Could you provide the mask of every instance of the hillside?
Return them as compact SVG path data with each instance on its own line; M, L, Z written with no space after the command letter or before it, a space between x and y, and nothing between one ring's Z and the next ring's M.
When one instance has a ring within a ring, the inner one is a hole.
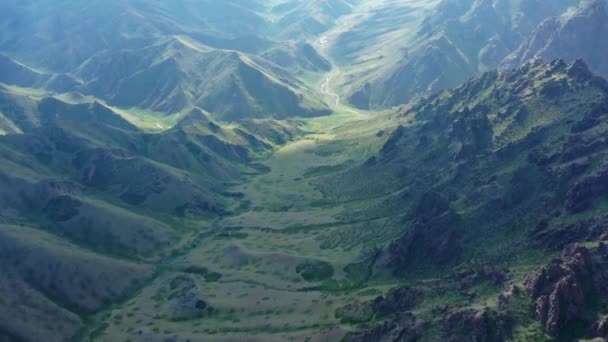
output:
M2 310L3 321L0 331L18 339L32 340L47 339L62 341L74 335L84 326L85 317L119 300L139 287L153 275L158 263L187 241L209 229L206 222L228 214L238 196L226 192L227 184L240 179L244 174L261 172L250 162L253 156L271 149L277 137L286 141L298 133L292 125L260 121L257 130L268 125L264 135L248 133L246 127L218 125L201 109L192 110L173 128L160 133L146 133L101 103L72 104L48 97L37 101L29 98L28 105L35 120L19 134L9 134L0 138L0 213L2 254L0 262L5 264L1 290L5 303L13 303L16 309ZM33 323L35 318L47 323Z
M570 62L580 58L584 59L592 71L603 77L608 77L608 65L603 57L608 49L602 39L596 40L596 37L602 37L608 34L608 3L600 0L584 1L577 10L559 17L552 17L547 19L536 28L529 40L524 42L504 63L511 67L519 63L535 59L550 60L561 58Z
M470 77L500 65L502 61L531 35L536 27L549 17L558 16L577 5L578 1L563 0L544 3L533 0L517 1L469 1L460 2L446 1L412 2L381 2L374 8L362 14L363 19L336 35L331 54L345 66L347 73L342 80L345 93L351 103L360 108L385 108L406 103L413 99L457 86Z
M24 6L18 2L8 1L0 5L5 32L0 39L0 82L12 86L40 89L58 94L76 92L95 97L117 107L175 114L199 107L213 114L216 119L230 121L246 118L279 118L327 115L331 112L314 85L299 79L304 76L316 78L332 67L312 46L302 39L285 41L271 31L285 32L283 26L292 25L292 19L286 18L279 24L268 20L270 8L258 1L237 1L189 3L143 2L133 1L95 1L75 11L70 10L72 5L69 1L56 2L42 1L35 6ZM300 1L293 11L298 17L307 15L302 6L311 11L316 5L303 6ZM116 18L115 21L104 21L101 17ZM40 16L40 21L26 19ZM227 18L216 13L228 13ZM58 28L49 32L50 25Z
M167 113L175 113L194 107L199 107L213 114L218 119L229 121L247 117L258 118L262 117L281 118L297 116L305 117L328 114L329 110L323 102L314 100L312 95L313 91L292 77L287 71L276 65L255 57L238 52L212 49L183 37L175 37L141 50L128 50L101 54L90 59L78 70L78 77L84 80L82 91L105 100L113 105L124 108L137 107ZM207 83L200 80L212 80Z
M567 338L598 337L596 318L604 314L605 290L601 284L605 266L601 224L605 210L604 175L606 171L605 115L608 111L608 82L593 75L581 60L570 65L558 60L550 64L527 64L513 71L487 73L453 90L419 101L397 113L400 124L390 135L378 153L359 166L317 181L326 199L342 202L380 197L385 199L371 209L348 212L349 219L355 220L381 213L400 215L401 236L360 261L356 269L370 279L391 275L408 279L409 286L387 296L385 307L377 300L368 304L377 317L391 322L352 336L352 340L375 340L401 333L411 338L441 335L458 339L460 328L469 326L474 329L472 339L504 340L513 336L517 339L539 340L543 334L524 335L536 330L537 323L549 336ZM458 288L463 299L442 307L435 304L433 298L451 286ZM535 273L534 268L547 257L563 250L562 259ZM433 277L434 270L441 270L443 282L425 284L424 278ZM580 288L575 301L570 298L575 294L562 287L562 281ZM568 277L569 267L574 268L572 279ZM530 311L525 309L528 302L534 302ZM534 309L539 323L534 322ZM556 268L564 269L562 276ZM419 277L420 283L411 282Z

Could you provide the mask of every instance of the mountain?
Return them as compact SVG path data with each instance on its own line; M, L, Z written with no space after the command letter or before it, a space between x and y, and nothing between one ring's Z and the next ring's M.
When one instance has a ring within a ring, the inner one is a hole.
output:
M534 59L551 60L558 58L571 62L579 58L584 59L591 69L596 73L604 77L608 77L608 66L603 58L608 48L599 37L603 36L608 33L608 4L603 0L583 1L577 10L559 17L551 17L542 22L531 35L530 39L526 41L504 62L509 67Z
M498 341L523 338L522 332L530 333L538 323L548 336L563 338L586 338L604 336L592 331L604 313L606 289L602 284L606 257L602 241L605 208L606 140L606 115L608 111L608 82L592 74L586 64L580 60L570 65L558 59L551 64L529 63L512 71L486 73L457 88L416 102L397 112L399 125L388 137L380 150L362 165L325 177L319 184L326 197L340 202L381 196L386 199L372 210L349 212L351 221L384 212L401 213L402 235L351 267L373 280L389 275L421 280L420 284L407 286L376 300L346 307L341 314L346 317L369 310L381 323L348 338L354 341L393 340L390 336L403 335L405 340L421 338L432 339L448 338ZM459 304L442 307L434 306L434 298L452 285L470 297ZM549 254L563 250L562 258L536 272L528 270L543 262L533 256L537 249ZM427 283L423 280L437 273L447 274L442 281ZM543 333L534 333L524 339L540 340ZM484 290L475 290L478 286L489 286Z
M5 0L0 3L0 303L0 341L556 341L608 339L608 191L608 86L603 62L606 0L173 0Z
M313 116L329 114L329 110L323 102L313 100L312 91L279 66L257 57L233 51L215 50L183 37L175 37L140 50L113 51L93 57L80 67L77 73L78 77L84 80L83 92L105 100L111 104L124 108L138 107L166 113L175 113L193 107L199 107L214 114L216 118L224 120L234 120L246 117L269 117L282 118L292 116ZM201 82L201 80L213 80L208 82Z
M362 0L315 0L311 1L289 0L274 6L270 9L271 13L279 17L279 21L275 24L278 37L289 39L297 39L316 37L331 28L339 18L348 14L352 13L354 7L359 4Z
M313 46L301 40L283 43L278 36L264 34L275 30L264 15L269 9L259 1L217 1L166 3L161 1L152 3L133 1L96 1L84 6L75 6L71 1L53 2L42 1L30 6L20 2L8 1L1 5L5 26L0 42L0 68L3 72L0 82L13 86L41 89L61 94L74 91L93 96L114 106L173 114L200 107L222 120L235 120L245 117L263 117L282 118L295 116L308 117L329 114L329 109L312 86L298 78L304 74L324 73L330 69L330 63L317 53ZM298 3L295 13L314 8ZM287 25L290 20L285 18L280 25ZM42 20L27 20L36 16ZM227 13L227 18L216 13ZM107 21L100 18L116 18Z
M313 46L307 43L293 43L278 46L267 51L262 54L262 57L288 70L292 70L297 75L301 75L307 72L326 72L330 71L332 67L330 62L316 51Z
M331 52L332 56L347 66L347 74L342 82L350 103L360 108L386 108L406 103L413 99L457 86L470 77L497 66L522 43L526 42L536 27L549 17L558 16L577 4L577 1L554 1L549 3L529 0L519 2L474 0L457 2L445 0L433 4L429 2L395 4L386 2L380 5L352 27L337 36Z
M200 222L228 214L233 202L239 198L225 192L226 184L241 178L243 173L259 173L251 161L253 156L271 149L278 136L285 141L297 134L297 129L285 124L275 131L275 123L259 121L257 131L269 134L270 138L247 132L247 128L238 126L224 127L217 124L203 110L195 109L185 115L175 127L162 133L146 133L102 103L72 104L47 96L39 100L29 99L26 109L33 120L23 127L23 134L10 134L0 137L0 224L1 262L5 271L0 288L7 308L2 311L3 320L0 331L12 339L62 341L75 335L85 324L82 316L94 313L135 290L154 274L155 265L185 239L198 235ZM2 111L16 117L12 109L25 107L8 107ZM34 319L47 323L34 323Z
M34 88L43 88L55 91L62 92L70 91L80 85L79 82L69 75L63 74L50 74L34 70L4 55L0 55L0 70L2 73L2 78L0 78L0 82L23 87Z
M69 72L83 63L92 56L107 50L143 47L151 44L164 36L192 33L228 38L254 34L264 26L265 20L255 11L262 7L259 1L204 1L200 2L182 1L174 3L131 0L127 1L93 1L84 6L80 6L69 0L53 1L29 1L25 2L9 0L2 3L1 8L4 35L0 41L0 51L7 51L11 57L28 65L33 65L56 72ZM39 18L39 20L29 20L29 18Z

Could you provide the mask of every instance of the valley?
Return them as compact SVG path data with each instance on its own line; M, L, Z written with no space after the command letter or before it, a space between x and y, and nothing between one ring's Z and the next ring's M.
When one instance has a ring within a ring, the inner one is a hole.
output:
M296 341L395 342L434 341L471 342L605 340L608 336L608 120L608 76L602 53L608 46L600 37L608 30L608 3L604 0L558 0L548 3L535 0L175 0L93 0L85 5L69 0L6 0L0 4L0 268L0 341Z
M328 262L337 279L343 279L342 268L364 248L363 241L352 241L348 251L333 250L321 247L322 241L319 236L339 233L343 229L352 229L363 222L343 224L338 216L345 208L313 204L322 200L323 196L309 183L316 173L356 162L372 150L370 146L354 146L352 151L335 150L331 153L324 151L339 144L341 140L354 138L335 131L345 122L358 122L363 118L351 115L326 119L313 119L308 124L312 130L303 137L280 148L264 161L271 172L254 178L230 190L242 194L248 208L236 215L209 223L212 234L204 233L205 238L196 239L192 246L163 267L163 272L148 286L122 306L101 315L104 321L112 323L103 332L104 339L109 341L134 336L147 340L161 339L187 329L193 332L189 335L179 334L180 338L207 340L240 340L244 338L262 341L314 338L319 340L340 338L346 332L338 326L333 312L353 299L359 289L337 294L330 294L315 290L307 290L314 284L303 280L296 270L299 265L311 262ZM201 282L200 291L203 299L217 311L206 318L193 321L173 321L158 311L163 303L157 299L170 281L185 274ZM197 267L221 274L221 279L205 283L205 277L183 271ZM388 288L391 284L381 284L379 288Z

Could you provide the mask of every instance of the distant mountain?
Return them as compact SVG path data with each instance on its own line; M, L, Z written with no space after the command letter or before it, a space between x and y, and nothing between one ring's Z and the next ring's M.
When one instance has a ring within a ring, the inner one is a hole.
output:
M175 2L130 0L126 1L113 0L107 1L96 0L89 2L84 6L69 0L52 1L48 0L23 2L14 0L7 0L0 4L0 17L3 23L3 33L0 39L0 51L9 52L10 56L26 64L44 68L56 72L69 72L96 54L108 50L144 47L167 35L186 34L205 34L226 39L255 34L262 31L265 25L265 20L256 10L262 9L261 1L254 0L200 1L196 2L186 1Z
M583 1L577 10L559 17L551 17L542 22L525 42L504 62L507 67L512 67L530 60L539 59L547 61L560 58L570 62L580 58L584 59L592 70L603 77L608 77L608 62L604 57L608 52L608 46L602 38L608 35L608 3L603 0L589 0Z
M312 91L280 67L260 58L235 51L215 50L183 37L175 37L142 49L106 52L93 57L79 68L76 75L84 81L83 91L105 100L114 105L125 108L138 107L166 113L175 113L191 107L201 107L222 120L234 120L245 117L268 117L283 118L293 116L314 116L328 114L329 110L323 102L312 100Z
M275 26L276 33L279 37L289 39L315 38L332 27L337 19L352 12L353 7L361 3L361 0L314 0L310 1L292 0L288 0L271 8L271 13L280 17Z
M284 68L293 72L297 75L301 75L307 72L326 72L331 70L332 66L330 62L316 51L313 46L307 43L297 43L293 44L287 43L270 49L262 54L262 57Z
M113 105L125 108L132 107L171 114L199 107L224 120L235 120L245 117L264 117L281 118L297 116L305 117L325 115L331 111L314 89L297 78L306 74L327 72L332 65L304 40L286 41L282 39L303 39L286 34L286 26L295 24L310 11L334 18L351 8L345 1L323 1L326 12L316 5L293 1L295 7L287 12L298 17L291 19L285 13L272 15L284 18L279 22L268 20L264 13L270 10L265 2L255 1L154 2L133 0L113 1L94 1L82 7L69 1L52 2L44 0L28 7L22 2L8 1L0 4L0 19L5 16L3 34L0 38L0 82L13 86L42 89L59 93L75 91L94 96Z
M516 67L537 55L550 61L558 57L570 61L580 58L598 59L583 50L571 49L564 46L561 52L558 44L544 48L542 31L549 35L570 16L575 21L590 20L589 24L580 24L586 31L581 36L600 37L587 30L601 31L602 23L595 26L591 22L603 23L602 17L603 0L590 7L584 0L577 14L570 14L578 4L578 0L565 0L546 2L527 0L518 2L474 0L456 2L445 0L433 7L429 4L387 4L370 13L368 17L337 37L336 42L332 48L332 56L346 65L348 75L343 78L343 86L351 103L361 108L385 108L406 103L413 99L457 86L470 77L492 68L500 67L507 56L512 62L508 67ZM579 44L595 44L569 36L568 41L575 41ZM597 64L591 59L590 66ZM508 56L518 50L515 56ZM526 49L527 44L534 44ZM597 14L582 14L590 12Z

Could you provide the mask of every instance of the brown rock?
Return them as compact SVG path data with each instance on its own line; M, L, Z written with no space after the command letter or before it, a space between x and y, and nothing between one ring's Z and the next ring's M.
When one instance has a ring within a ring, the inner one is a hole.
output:
M547 334L554 336L558 336L569 329L573 324L584 323L585 312L587 301L593 298L592 294L606 294L608 289L608 254L605 247L591 250L581 246L575 245L564 251L561 258L555 260L549 265L542 268L526 279L526 289L535 302L534 306L536 315Z

